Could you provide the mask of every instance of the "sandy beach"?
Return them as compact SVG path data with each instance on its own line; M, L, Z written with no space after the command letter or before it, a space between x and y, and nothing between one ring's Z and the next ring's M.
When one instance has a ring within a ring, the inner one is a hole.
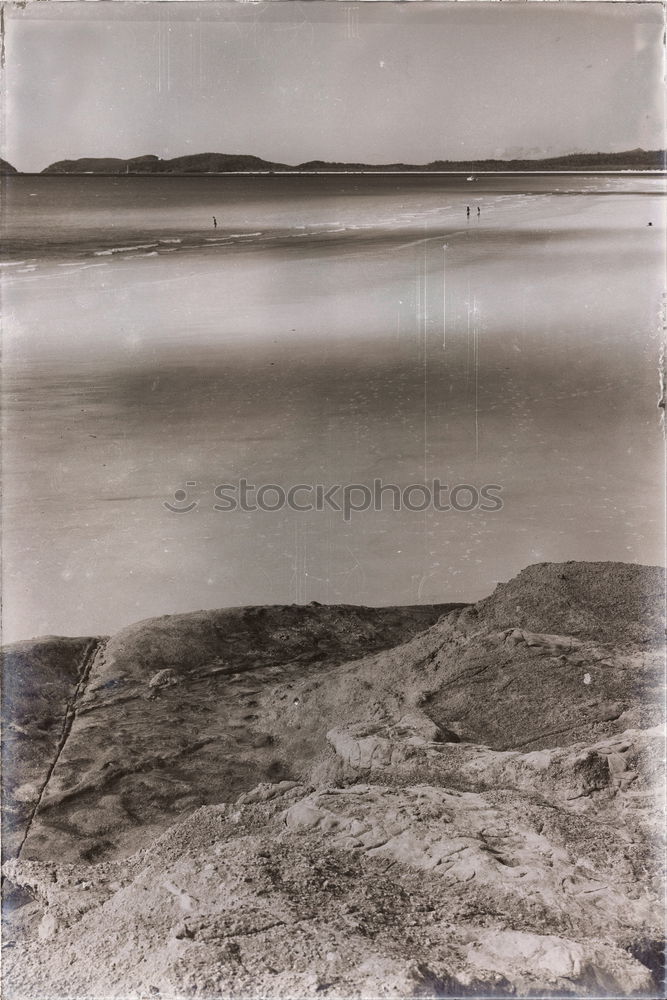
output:
M229 604L310 600L405 603L482 595L504 567L576 552L592 560L604 554L610 532L619 558L649 562L658 559L655 511L661 492L658 436L651 464L645 433L656 418L657 333L661 303L659 259L664 238L659 179L587 177L459 178L17 178L9 186L7 250L15 253L3 270L5 427L5 560L15 585L5 596L7 638L34 633L107 631L147 615ZM501 484L505 508L497 514L393 511L357 515L349 524L329 514L215 512L215 486L242 478L265 483L418 483L439 476L444 483ZM180 518L163 506L181 488L198 507ZM389 580L381 568L389 555L398 568ZM13 212L21 213L21 243L13 230Z

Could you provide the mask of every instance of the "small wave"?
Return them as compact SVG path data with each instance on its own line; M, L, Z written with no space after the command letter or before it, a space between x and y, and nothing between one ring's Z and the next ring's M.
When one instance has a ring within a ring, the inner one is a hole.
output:
M124 247L111 248L106 250L95 251L93 255L98 256L114 255L112 254L122 253L145 249L151 249L158 246L157 242L156 243L147 244Z
M25 265L27 261L12 261L8 262L0 262L0 267L13 267Z
M159 244L180 244L183 240L180 238L164 238L159 240Z
M81 261L70 261L72 262L60 263L56 266L60 268L68 268L72 269L67 274L72 274L86 269L104 267L106 262L88 263Z

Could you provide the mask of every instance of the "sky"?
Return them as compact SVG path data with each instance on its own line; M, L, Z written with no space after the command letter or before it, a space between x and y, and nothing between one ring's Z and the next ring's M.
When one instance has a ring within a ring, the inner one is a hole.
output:
M88 3L76 2L6 7L3 156L19 170L38 171L55 160L88 156L131 156L153 153L165 158L199 152L243 153L292 164L317 159L379 163L526 156L662 147L664 140L662 13L659 3L333 3L329 2L249 3Z

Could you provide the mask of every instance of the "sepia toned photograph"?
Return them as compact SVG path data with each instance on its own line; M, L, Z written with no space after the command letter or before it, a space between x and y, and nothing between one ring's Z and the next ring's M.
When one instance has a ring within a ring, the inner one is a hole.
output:
M375 1000L382 998L656 998L665 996L665 423L666 263L665 5L657 2L394 2L351 0L27 1L1 4L0 261L2 440L2 994L9 1000Z

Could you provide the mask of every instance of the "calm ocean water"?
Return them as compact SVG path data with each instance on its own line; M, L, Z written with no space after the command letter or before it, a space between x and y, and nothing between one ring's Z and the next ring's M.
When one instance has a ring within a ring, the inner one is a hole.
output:
M479 175L472 184L459 175L390 175L326 175L157 177L33 176L11 178L4 186L3 255L7 258L89 253L144 239L156 240L176 238L192 249L205 247L214 214L218 221L221 238L245 227L260 229L266 240L277 240L304 232L311 236L327 234L327 225L350 231L387 227L397 231L461 221L460 204L484 204L487 211L505 206L517 212L516 198L562 195L653 195L662 192L665 183L660 177L611 175Z
M664 181L656 177L573 175L462 178L387 175L334 177L15 177L4 181L2 291L4 370L4 624L6 640L51 632L70 634L104 633L148 615L228 605L311 601L382 604L477 599L531 561L613 558L658 563L662 554L662 458L657 369L664 288ZM505 507L500 512L366 511L346 522L334 512L215 512L214 486L245 477L253 483L397 483L500 484ZM189 514L173 514L162 505L182 488L197 505Z

